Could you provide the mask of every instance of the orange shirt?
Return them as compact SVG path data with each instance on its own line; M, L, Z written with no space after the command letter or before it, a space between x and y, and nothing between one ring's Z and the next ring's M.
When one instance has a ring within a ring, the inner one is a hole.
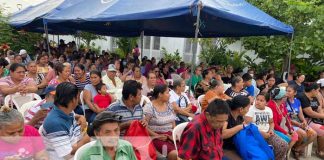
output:
M210 90L208 91L207 91L204 97L201 102L202 111L203 113L206 109L209 103L208 102L209 100L214 99L219 99L226 100L227 98L227 96L225 94L217 95L214 91Z

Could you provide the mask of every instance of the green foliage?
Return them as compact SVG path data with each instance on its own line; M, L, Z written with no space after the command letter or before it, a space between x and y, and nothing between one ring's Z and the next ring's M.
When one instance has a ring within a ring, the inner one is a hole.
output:
M163 58L165 62L169 61L173 61L171 62L175 63L175 66L178 66L181 61L182 57L181 58L178 48L175 52L171 53L170 51L170 53L165 49L167 48L163 47L161 49L161 53L163 56Z
M87 48L91 48L91 45L92 47L91 41L99 39L100 40L105 40L107 39L103 36L97 35L92 33L86 32L80 32L76 35L74 35L75 38L79 38L78 37L85 43Z
M244 62L243 57L245 53L246 52L241 52L241 53L233 51L228 50L226 49L228 45L228 44L232 43L231 40L226 39L222 38L223 39L201 39L200 43L202 47L201 50L199 57L201 60L209 65L223 65L221 66L232 65L235 69L239 68L243 69L246 65Z
M292 46L292 64L295 64L297 69L303 72L304 70L307 75L311 75L321 68L324 69L324 47L323 43L324 39L324 32L323 28L324 24L324 6L323 1L319 0L266 0L262 1L256 0L247 0L251 3L272 16L284 22L293 26L295 31ZM287 67L290 43L290 37L278 36L271 36L269 37L251 37L243 38L243 44L246 49L256 50L257 57L266 60L260 64L260 65L266 68L273 67L280 71L280 70L286 70ZM301 58L304 54L308 54L307 58ZM315 79L317 77L311 77L311 79Z
M138 40L138 37L134 37L130 38L126 37L120 37L122 38L117 38L116 43L118 47L118 48L114 51L118 54L120 58L125 58L127 54L132 52L132 49L135 48L136 45Z
M8 17L4 15L3 16L3 11L5 11L5 6L1 5L0 6L0 45L5 44L9 45L11 50L18 52L21 49L26 49L28 53L33 53L35 49L35 45L38 41L42 40L42 35L37 33L29 33L27 32L14 30L8 23Z

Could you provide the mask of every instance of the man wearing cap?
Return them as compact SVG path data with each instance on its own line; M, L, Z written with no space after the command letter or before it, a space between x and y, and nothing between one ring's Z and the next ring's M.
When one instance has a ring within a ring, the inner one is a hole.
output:
M88 131L88 135L92 137L95 136L96 140L94 144L86 148L81 155L75 158L82 160L99 159L109 160L114 159L119 160L117 159L137 160L132 146L128 141L123 140L119 138L120 132L120 127L121 117L112 112L105 111L98 114L94 120Z
M51 110L54 105L54 100L55 92L55 86L51 85L44 90L43 94L45 95L45 99L43 100L38 100L29 102L23 105L22 107L27 109L28 108L29 108L25 113L24 115L25 123L35 127L35 128L39 128L43 123L44 120L47 115L47 113Z
M29 55L28 55L26 50L25 49L21 49L19 53L19 54L22 58L23 62L24 65L25 63L25 65L31 61L31 59Z
M105 83L108 87L108 90L111 90L122 89L123 85L123 83L120 79L120 78L116 76L117 71L115 65L113 64L109 64L107 71L107 75L103 76L102 80L104 84Z

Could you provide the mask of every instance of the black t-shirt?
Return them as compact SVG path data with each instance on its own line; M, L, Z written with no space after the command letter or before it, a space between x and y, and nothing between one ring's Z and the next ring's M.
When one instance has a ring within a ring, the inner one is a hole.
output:
M221 78L223 82L223 83L228 84L230 84L231 83L233 78L234 78L234 74L231 74L231 77L226 76L222 77Z
M300 94L304 92L304 85L303 84L299 85L297 84L295 80L290 81L288 83L289 85L293 85L297 87L297 94Z
M231 114L229 114L227 129L229 129L242 124L244 120L242 116L238 116L236 120L235 120ZM223 148L229 150L236 150L235 145L233 141L233 137L226 139L223 140L224 144L223 143Z
M228 88L225 92L225 94L232 98L236 97L237 95L248 96L249 96L249 93L247 91L243 90L242 90L239 92L232 91L234 90L230 87L231 88Z
M300 100L302 109L306 108L311 107L313 111L317 112L319 105L319 100L318 102L317 98L312 98L312 100L308 100L310 99L304 94L306 93L300 93L302 94L298 94L297 97ZM308 115L304 113L305 117L308 118L310 117Z

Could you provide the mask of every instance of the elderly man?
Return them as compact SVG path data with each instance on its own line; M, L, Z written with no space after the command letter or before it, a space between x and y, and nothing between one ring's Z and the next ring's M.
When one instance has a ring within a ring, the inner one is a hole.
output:
M25 49L21 49L19 53L19 54L22 58L23 65L24 63L25 65L31 61L31 59L29 55L28 55L26 50Z
M110 160L111 159L119 159L136 160L136 157L132 145L128 142L119 138L120 132L120 123L121 117L112 112L105 111L98 114L92 124L88 132L89 136L95 136L96 139L95 144L85 149L79 158L81 160L100 159Z
M107 71L107 75L103 76L102 81L107 85L109 90L113 90L122 89L123 85L123 83L120 79L120 78L116 76L117 71L115 66L114 64L110 64L108 67Z

